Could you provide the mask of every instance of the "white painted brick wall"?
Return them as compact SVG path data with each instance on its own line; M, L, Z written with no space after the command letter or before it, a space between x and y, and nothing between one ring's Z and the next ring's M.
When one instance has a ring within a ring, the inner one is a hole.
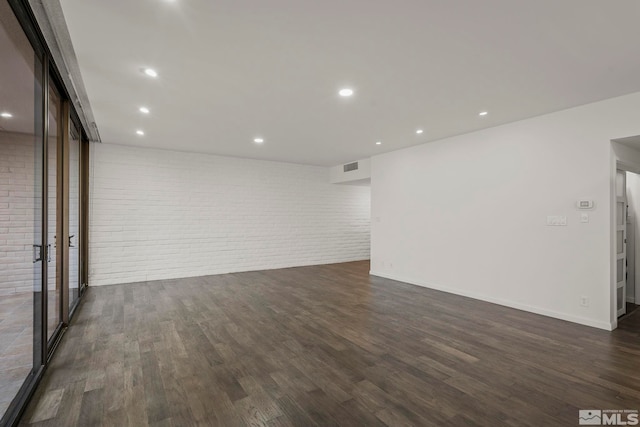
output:
M79 284L80 228L80 197L80 141L71 139L69 147L69 235L72 236L71 241L72 247L69 248L69 284L70 288L78 288Z
M56 235L57 233L57 223L58 219L57 210L57 193L58 189L57 178L58 159L57 144L57 135L52 135L52 129L50 129L50 137L48 141L48 192L47 196L48 210L48 241L51 245L49 249L50 255L48 258L48 276L47 285L49 290L55 290L57 286L57 278L60 273L57 268L57 261L58 247ZM49 301L50 308L53 305L51 298ZM50 120L54 119L50 116Z
M34 265L32 261L32 247L34 240L34 198L35 194L34 143L34 136L30 135L6 132L0 132L0 295L33 290L34 276Z
M40 186L36 182L35 145L35 137L32 135L8 132L0 132L0 295L26 291L31 292L35 285L39 285L41 263L33 264L34 231L40 234L41 222L36 220L35 203L41 196ZM56 159L55 138L51 138L49 155L49 173L49 221L51 226L49 230L49 240L52 244L48 286L53 291L56 287L56 248L52 246L55 239L56 203Z
M370 235L370 188L329 184L329 168L103 144L93 144L90 216L90 285L101 285L174 278L369 259Z

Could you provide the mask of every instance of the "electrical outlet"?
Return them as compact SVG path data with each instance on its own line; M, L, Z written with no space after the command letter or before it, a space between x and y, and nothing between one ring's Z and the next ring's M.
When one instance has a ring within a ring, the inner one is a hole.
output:
M581 296L583 297L580 297L580 306L584 307L588 307L589 305L589 298L585 296Z

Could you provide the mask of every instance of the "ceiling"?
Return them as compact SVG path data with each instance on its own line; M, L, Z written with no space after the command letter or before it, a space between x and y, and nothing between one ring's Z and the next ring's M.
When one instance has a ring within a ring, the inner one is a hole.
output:
M502 124L640 90L640 3L636 0L545 0L529 1L495 0L474 1L464 0L269 0L60 0L102 140L111 143L330 166L413 145ZM341 98L337 92L345 86L356 90L352 98ZM140 71L146 66L158 70L158 78L149 78ZM149 108L152 114L144 115L137 110L141 105ZM264 145L252 143L257 136L264 137ZM142 137L135 134L138 128L146 132Z
M636 135L638 136L634 136L623 138L612 140L615 142L619 143L635 150L640 151L640 135Z

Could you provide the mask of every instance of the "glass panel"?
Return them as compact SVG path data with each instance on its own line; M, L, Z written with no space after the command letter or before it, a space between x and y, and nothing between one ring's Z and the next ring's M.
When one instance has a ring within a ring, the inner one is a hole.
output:
M622 202L618 202L616 205L616 211L617 225L624 225L625 223L625 204Z
M3 0L0 4L0 272L0 417L5 413L34 367L34 354L36 364L40 363L41 346L33 344L39 342L39 329L34 330L34 323L39 320L42 283L42 262L36 260L42 240L42 141L41 136L42 88L41 84L42 66L7 2Z
M77 301L79 297L79 291L80 279L79 275L80 259L80 244L81 240L80 235L80 142L79 131L72 123L70 131L69 162L69 309L71 309Z
M625 172L619 171L617 171L616 176L616 196L619 197L624 197L625 193Z
M623 296L623 288L617 288L617 310L621 310L623 307L625 303Z
M624 235L623 231L617 231L616 243L617 247L617 254L622 254L624 249Z
M49 245L48 270L47 297L48 305L47 338L50 339L61 320L61 273L58 268L58 249L62 250L62 246L58 240L57 231L57 204L58 172L57 168L59 140L61 136L61 128L59 122L61 115L61 103L60 98L52 84L49 93L48 141L47 147L48 169L48 222L47 241Z
M617 277L616 281L619 282L623 280L624 280L624 260L622 259L618 259L617 262Z

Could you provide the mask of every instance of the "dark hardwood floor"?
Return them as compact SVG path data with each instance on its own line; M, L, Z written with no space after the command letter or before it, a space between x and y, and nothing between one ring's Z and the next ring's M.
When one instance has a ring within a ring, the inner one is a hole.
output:
M350 263L90 288L55 357L22 420L23 425L77 426L262 426L380 426L384 425L449 426L577 426L579 409L640 409L640 310L624 319L619 329L612 333L368 275L369 262Z
M34 292L19 292L8 294L0 295L0 417L3 415L20 389L33 367ZM54 332L58 324L58 318L56 313L49 312L49 335ZM50 290L48 299L55 301L58 296L58 291Z
M19 390L32 368L33 342L33 293L19 292L0 296L0 417L2 416Z

